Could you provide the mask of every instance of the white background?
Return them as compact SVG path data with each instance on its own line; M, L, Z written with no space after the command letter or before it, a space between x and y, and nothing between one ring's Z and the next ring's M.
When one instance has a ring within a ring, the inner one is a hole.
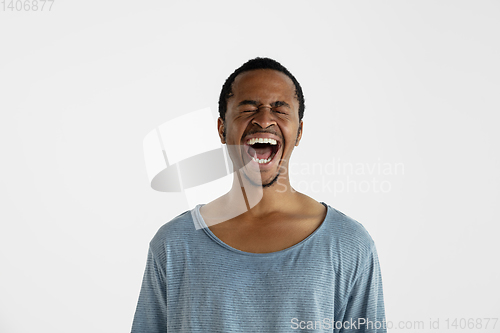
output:
M221 85L233 70L254 56L270 56L285 65L301 82L306 100L303 140L293 153L292 162L325 163L333 161L371 165L404 163L404 174L351 175L353 181L376 180L390 182L390 191L332 191L307 189L303 192L338 209L363 224L377 244L382 269L387 317L389 321L427 321L439 318L441 331L445 331L446 318L475 318L500 317L499 227L500 169L498 120L500 83L500 1L227 1L81 1L65 2L56 0L48 12L48 3L43 12L0 10L0 135L1 153L0 200L0 332L129 332L142 280L149 242L160 226L189 208L182 194L156 192L149 187L141 140L153 128L177 116L209 106L215 114ZM295 175L292 181L347 180L346 175ZM500 331L500 322L495 329L475 331Z

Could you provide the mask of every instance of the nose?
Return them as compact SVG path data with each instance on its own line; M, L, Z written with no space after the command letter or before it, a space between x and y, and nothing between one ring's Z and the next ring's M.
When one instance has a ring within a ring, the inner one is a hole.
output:
M273 113L272 107L269 105L262 105L258 107L259 111L256 114L252 120L252 124L255 124L264 129L276 124L275 116Z

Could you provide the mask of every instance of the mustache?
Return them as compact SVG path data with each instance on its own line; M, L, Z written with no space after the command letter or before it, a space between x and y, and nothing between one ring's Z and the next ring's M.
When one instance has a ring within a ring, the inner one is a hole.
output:
M281 140L281 136L277 133L273 131L252 131L248 133L244 135L243 135L242 139L250 135L257 134L271 134L276 136L280 138Z

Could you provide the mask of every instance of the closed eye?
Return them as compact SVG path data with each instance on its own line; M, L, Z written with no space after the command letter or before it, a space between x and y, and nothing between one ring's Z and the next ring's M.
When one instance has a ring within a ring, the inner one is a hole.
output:
M277 110L276 108L272 108L272 111L280 114L286 115L289 113L285 110L286 111ZM242 113L246 113L257 112L260 110L258 109L255 109L251 110L245 110L239 111Z
M284 110L280 110L272 109L277 113L287 115L288 114L287 110L283 111Z

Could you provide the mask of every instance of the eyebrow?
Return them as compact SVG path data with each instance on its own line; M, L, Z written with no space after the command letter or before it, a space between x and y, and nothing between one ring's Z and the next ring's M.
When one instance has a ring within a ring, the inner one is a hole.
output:
M258 106L259 104L257 101L253 100L242 100L238 105L238 106L249 105ZM277 101L272 103L271 102L271 107L277 107L284 106L288 108L291 108L289 104L283 101Z
M257 101L253 100L245 100L241 101L238 105L239 108L239 106L248 105L252 105L256 106L258 105Z

